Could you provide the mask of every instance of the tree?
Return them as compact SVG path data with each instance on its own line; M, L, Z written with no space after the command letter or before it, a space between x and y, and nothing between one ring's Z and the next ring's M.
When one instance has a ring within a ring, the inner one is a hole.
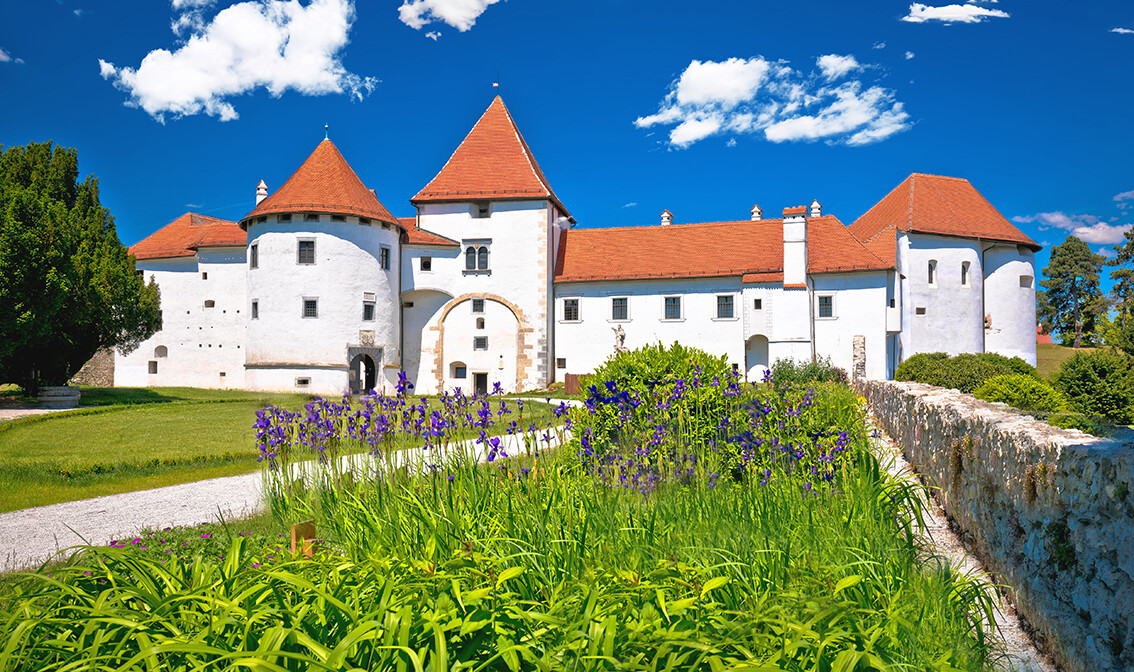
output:
M1050 262L1043 272L1046 277L1040 284L1046 290L1038 303L1042 308L1041 322L1064 335L1073 334L1073 348L1081 348L1083 331L1092 331L1095 313L1105 306L1099 286L1099 275L1105 260L1103 256L1092 252L1086 243L1072 235L1060 245L1052 249Z
M32 393L42 384L64 384L99 348L116 347L126 354L160 328L160 296L153 280L148 286L135 270L135 261L118 239L112 215L99 204L98 180L92 176L78 181L77 151L45 142L0 149L0 380L14 381Z

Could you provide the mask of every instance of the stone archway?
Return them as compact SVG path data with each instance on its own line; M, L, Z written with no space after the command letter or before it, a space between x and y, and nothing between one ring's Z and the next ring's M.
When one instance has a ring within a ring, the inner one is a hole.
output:
M747 342L745 347L746 377L747 382L760 382L764 380L764 375L770 366L769 357L769 342L767 337L763 335L753 335Z
M437 323L429 328L438 333L436 351L433 369L439 392L444 390L445 359L444 350L445 321L451 311L459 305L473 299L483 299L496 302L506 307L516 319L517 325L515 369L516 367L515 391L522 391L525 376L533 362L530 352L533 346L527 342L527 335L534 332L533 328L525 326L523 311L515 304L498 295L481 293L469 293L455 297L444 306L437 319Z

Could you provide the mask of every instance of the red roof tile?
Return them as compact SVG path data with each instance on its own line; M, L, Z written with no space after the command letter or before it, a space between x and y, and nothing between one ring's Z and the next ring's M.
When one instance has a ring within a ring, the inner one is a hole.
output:
M743 282L766 282L776 274L782 282L783 262L783 221L776 219L763 220L598 229L570 229L564 233L556 270L555 282L576 282L644 279L742 276ZM808 219L809 274L887 269L893 267L873 254L849 233L846 227L833 216Z
M412 203L439 201L549 199L567 216L571 217L553 191L501 98L497 96L436 176L412 199Z
M889 226L903 231L1012 242L1029 246L1037 250L1042 248L1013 225L965 179L914 173L851 225L851 232L860 240L870 240Z
M326 138L280 188L261 202L241 220L241 225L246 227L249 219L266 214L307 212L350 215L371 218L395 224L397 220L363 183L330 140Z
M808 211L807 206L796 206L794 207L788 207L783 210L783 216L786 217L796 215L806 215Z
M783 271L777 271L773 272L765 272L747 273L742 276L742 282L747 284L756 283L782 283L784 276Z
M459 243L450 239L423 230L417 227L417 217L399 217L398 222L405 228L407 235L407 244L416 245L448 246L453 247L459 247Z
M222 246L246 246L246 233L234 222L193 213L186 213L139 242L130 247L129 251L138 259L147 259L192 256L199 247Z

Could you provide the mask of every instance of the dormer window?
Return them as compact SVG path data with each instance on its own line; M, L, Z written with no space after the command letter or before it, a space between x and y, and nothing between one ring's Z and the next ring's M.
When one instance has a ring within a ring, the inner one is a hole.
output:
M346 220L345 216L343 215L332 215L331 218L332 221L341 222L345 222Z
M309 213L304 215L304 222L319 222L319 214Z

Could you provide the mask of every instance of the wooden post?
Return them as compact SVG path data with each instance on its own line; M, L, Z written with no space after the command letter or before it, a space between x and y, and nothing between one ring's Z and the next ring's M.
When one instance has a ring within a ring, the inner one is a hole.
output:
M293 554L301 554L306 557L313 557L316 549L316 532L315 521L313 519L291 525L291 550Z

